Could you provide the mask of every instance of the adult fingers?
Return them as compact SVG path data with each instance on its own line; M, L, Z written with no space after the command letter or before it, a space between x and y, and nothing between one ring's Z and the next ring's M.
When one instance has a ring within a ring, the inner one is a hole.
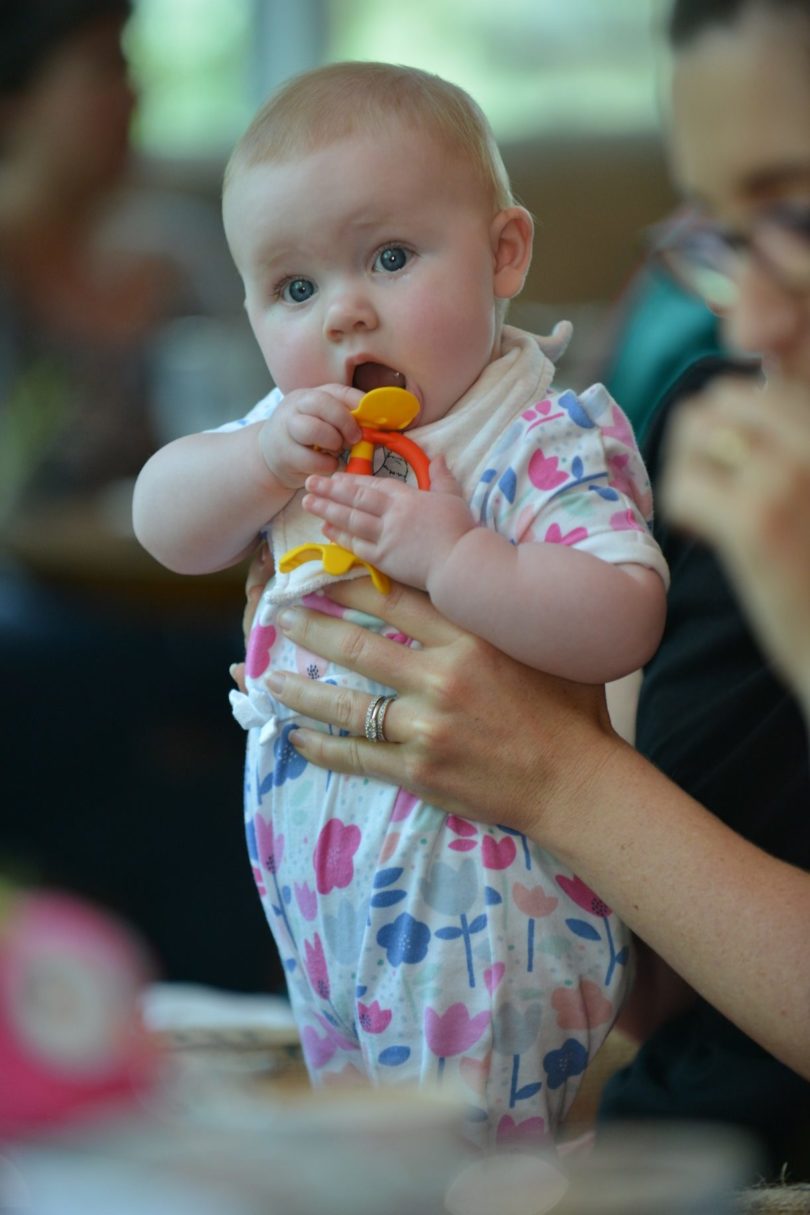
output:
M297 608L286 608L279 614L277 623L283 633L304 648L363 676L402 691L419 686L424 682L425 673L420 671L422 654L344 619L337 619L322 612Z
M426 649L449 644L469 635L437 611L425 593L393 582L390 591L384 596L377 591L369 579L364 578L341 583L328 588L328 597L341 605L382 619L400 633L417 641Z
M366 716L370 705L376 698L365 691L360 691L328 682L308 679L289 672L274 672L268 685L281 702L296 713L336 727L354 737L364 737ZM384 731L386 742L393 743L403 742L409 733L407 723L408 707L405 698L393 700L387 707L384 718Z

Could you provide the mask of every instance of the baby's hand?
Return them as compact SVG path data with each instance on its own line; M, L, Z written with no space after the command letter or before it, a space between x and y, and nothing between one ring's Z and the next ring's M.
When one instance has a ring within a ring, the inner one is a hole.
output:
M356 407L363 395L359 390L339 384L329 384L320 387L295 390L286 395L271 417L264 423L259 432L260 450L268 468L281 485L292 490L300 488L310 474L328 474L336 469L339 453L361 439L360 427L349 411Z
M474 519L443 459L439 457L430 464L431 491L421 491L392 478L372 478L341 473L329 478L315 475L307 478L303 507L326 521L323 530L327 538L341 545L396 580L420 589L426 589L432 571L445 560L459 539L476 525Z

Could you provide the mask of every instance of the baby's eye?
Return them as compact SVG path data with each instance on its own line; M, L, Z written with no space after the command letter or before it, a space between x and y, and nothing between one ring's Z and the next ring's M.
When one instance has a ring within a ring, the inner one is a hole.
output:
M292 278L282 285L278 293L285 302L300 303L305 302L315 294L316 288L313 282L305 278Z
M395 272L401 270L409 262L411 255L408 250L400 246L386 246L376 257L373 268L390 272Z

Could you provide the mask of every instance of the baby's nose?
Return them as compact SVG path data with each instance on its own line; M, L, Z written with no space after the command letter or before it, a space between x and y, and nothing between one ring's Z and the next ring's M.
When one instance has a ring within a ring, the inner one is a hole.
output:
M330 302L325 317L325 332L330 341L338 341L345 336L358 331L374 329L378 323L376 311L367 293L357 288L350 288L337 293Z

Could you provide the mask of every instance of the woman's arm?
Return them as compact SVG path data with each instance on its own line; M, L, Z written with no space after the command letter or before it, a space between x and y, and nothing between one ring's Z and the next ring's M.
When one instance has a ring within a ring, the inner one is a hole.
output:
M787 1064L810 1078L810 979L806 943L810 912L810 876L749 845L677 787L612 732L601 690L554 679L519 664L443 619L422 595L398 588L383 602L365 582L335 589L332 597L378 615L423 644L419 652L322 614L295 609L288 612L283 627L301 645L395 688L400 694L384 720L389 744L367 742L361 737L369 696L280 673L271 675L274 688L291 708L349 730L349 738L300 729L291 738L307 759L339 771L350 771L404 786L448 811L489 822L508 821L566 862L605 899L637 934L706 999Z

